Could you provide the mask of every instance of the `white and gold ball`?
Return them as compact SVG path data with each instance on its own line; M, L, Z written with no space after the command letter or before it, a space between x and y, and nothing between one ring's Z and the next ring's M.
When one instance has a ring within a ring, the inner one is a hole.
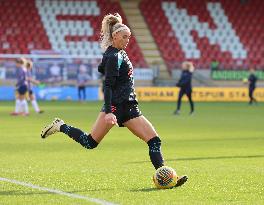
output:
M176 185L178 178L178 177L175 170L172 168L167 166L163 166L163 167L158 168L155 173L153 177L153 180L156 187L160 189L167 189L172 188Z

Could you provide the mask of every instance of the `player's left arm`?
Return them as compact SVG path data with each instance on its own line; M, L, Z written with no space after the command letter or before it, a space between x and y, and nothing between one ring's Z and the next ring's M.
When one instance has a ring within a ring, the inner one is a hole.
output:
M29 78L28 76L27 81L33 82L32 83L37 85L40 84L40 81L34 79L30 77Z

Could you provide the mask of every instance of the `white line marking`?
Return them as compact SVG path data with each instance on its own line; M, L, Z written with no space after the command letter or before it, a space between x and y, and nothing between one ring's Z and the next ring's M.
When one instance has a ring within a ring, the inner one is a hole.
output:
M1 178L0 176L0 181L2 181L11 183L24 186L27 187L29 187L33 189L37 189L43 191L47 191L51 193L55 193L60 195L64 195L72 198L83 199L87 201L96 203L102 205L118 205L116 204L99 199L95 198L93 198L76 194L69 193L58 190L42 187L28 183L23 182L11 179L5 178Z

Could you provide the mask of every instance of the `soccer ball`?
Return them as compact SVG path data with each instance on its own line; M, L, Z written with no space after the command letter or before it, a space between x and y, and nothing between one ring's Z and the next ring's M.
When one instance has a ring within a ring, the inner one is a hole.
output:
M245 85L248 81L248 79L247 78L243 78L243 83L245 83Z
M154 173L153 179L155 186L160 189L166 189L173 188L176 184L179 177L177 176L176 171L172 168L167 166L163 166L157 169L155 175Z

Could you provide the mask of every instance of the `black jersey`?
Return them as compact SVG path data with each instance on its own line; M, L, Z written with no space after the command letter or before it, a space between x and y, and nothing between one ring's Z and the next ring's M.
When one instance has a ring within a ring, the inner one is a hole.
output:
M253 89L256 88L257 77L253 74L250 74L248 78L249 84L249 88Z
M110 45L103 55L102 63L98 66L98 71L105 75L104 92L106 111L107 113L110 112L111 105L114 105L129 101L136 101L136 95L134 85L133 70L133 66L124 50L120 50L111 46Z
M189 70L185 70L182 72L179 82L175 85L185 90L192 90L192 86L191 82L192 78L192 72L188 71Z

